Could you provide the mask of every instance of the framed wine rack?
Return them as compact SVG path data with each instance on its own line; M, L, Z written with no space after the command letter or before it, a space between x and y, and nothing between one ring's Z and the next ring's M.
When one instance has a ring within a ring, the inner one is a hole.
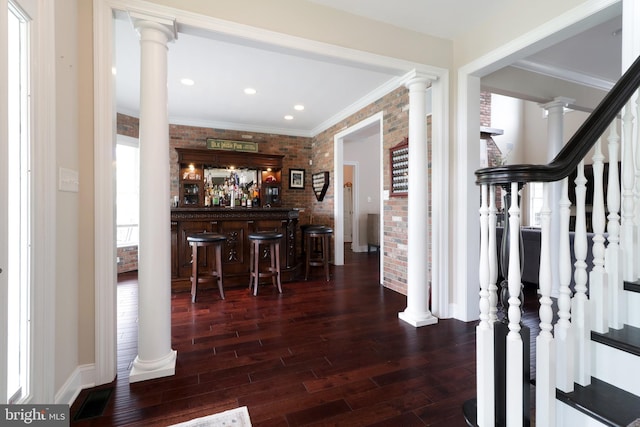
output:
M390 149L390 160L391 184L390 195L397 197L408 196L408 184L409 170L408 166L409 150L408 138L404 138L403 141Z

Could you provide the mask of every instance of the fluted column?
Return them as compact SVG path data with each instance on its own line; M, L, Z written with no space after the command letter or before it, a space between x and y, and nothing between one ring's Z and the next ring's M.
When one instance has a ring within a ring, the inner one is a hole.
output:
M167 96L167 44L176 38L175 20L131 13L130 17L140 36L140 53L141 57L139 138L140 150L140 196L138 280L138 353L130 373L130 382L134 382L174 375L177 353L171 347L170 205L169 136Z
M563 137L564 107L573 102L573 99L562 97L556 97L554 100L546 104L540 106L549 112L547 118L548 160L551 161L557 155L564 145ZM550 201L551 215L550 228L552 236L558 236L560 232L560 208L559 203L561 196L561 182L556 182L551 184L550 189ZM552 282L551 297L559 297L559 254L557 245L551 245L551 278Z
M409 160L408 227L407 306L405 310L398 315L400 319L416 327L437 323L437 318L433 316L429 309L429 283L428 266L429 262L428 243L428 227L430 223L428 213L428 165L426 108L427 86L430 81L428 77L416 74L405 84L409 90Z

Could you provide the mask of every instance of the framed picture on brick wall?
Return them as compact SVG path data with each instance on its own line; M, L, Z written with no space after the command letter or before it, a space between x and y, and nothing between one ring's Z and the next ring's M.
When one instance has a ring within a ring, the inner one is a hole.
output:
M304 189L305 185L305 169L289 169L289 189Z

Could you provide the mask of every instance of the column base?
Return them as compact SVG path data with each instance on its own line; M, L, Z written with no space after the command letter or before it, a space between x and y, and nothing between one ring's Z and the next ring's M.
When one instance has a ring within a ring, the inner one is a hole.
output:
M405 310L405 311L398 313L398 318L411 325L415 327L420 327L435 324L438 322L438 318L432 315L432 313L428 311L427 312L415 314Z
M169 354L161 359L153 361L142 361L139 356L136 356L129 377L129 382L131 383L169 376L175 375L175 368L177 356L177 350L171 350Z

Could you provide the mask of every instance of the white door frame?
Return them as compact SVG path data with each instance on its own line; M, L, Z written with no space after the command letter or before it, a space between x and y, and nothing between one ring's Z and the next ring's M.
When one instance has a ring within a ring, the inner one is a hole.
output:
M344 174L343 165L348 163L344 161L344 148L345 138L354 133L368 126L378 124L379 128L379 143L377 148L380 152L380 159L379 170L381 171L378 186L380 193L380 212L383 213L382 199L383 186L382 183L382 173L383 125L383 112L379 112L344 130L334 135L334 207L334 265L344 265L344 216L343 218L344 194L343 188L344 182ZM359 239L359 234L354 226L354 233L353 240ZM354 216L356 215L357 205L356 199L354 196ZM383 240L381 237L381 243L380 250L383 254ZM382 267L383 257L381 257L380 270L383 271Z

